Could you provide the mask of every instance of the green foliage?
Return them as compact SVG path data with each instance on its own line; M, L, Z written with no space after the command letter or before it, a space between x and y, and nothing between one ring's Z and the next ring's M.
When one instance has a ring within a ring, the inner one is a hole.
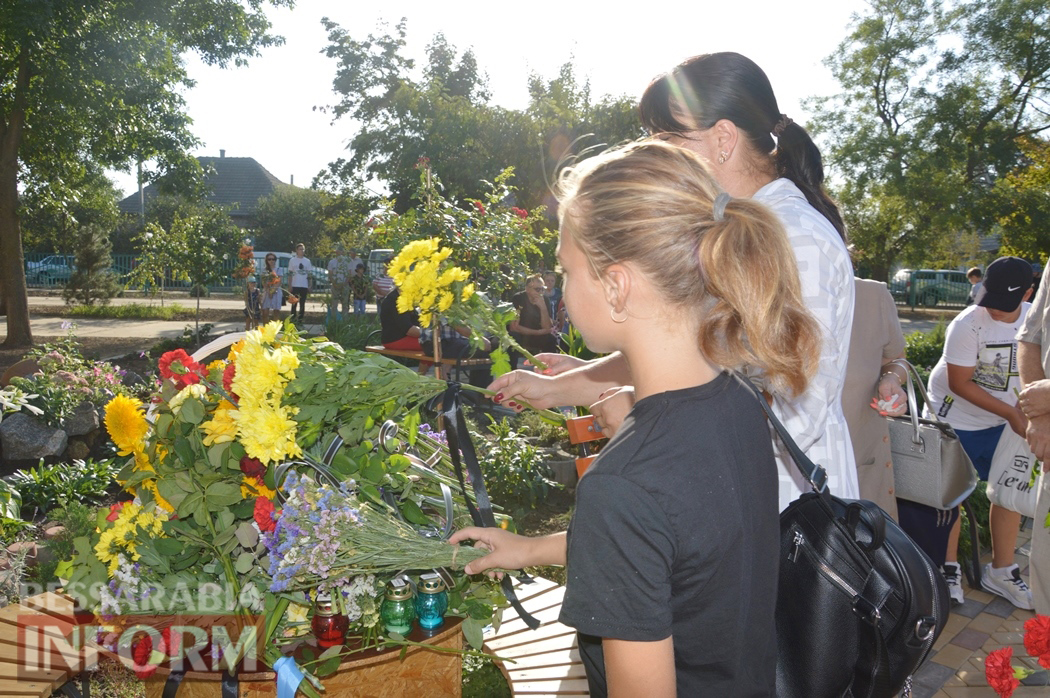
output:
M319 243L328 239L325 222L322 215L323 201L328 195L318 190L283 185L276 188L270 196L260 199L257 205L254 247L261 250L290 251L299 243L303 243L307 250L307 256L312 256Z
M906 336L906 358L917 368L924 368L928 371L932 369L942 355L946 334L946 323L942 320L928 333L916 331Z
M497 421L489 416L491 423L488 428L495 439L494 444L481 439L476 440L479 449L485 451L479 455L488 488L493 500L502 504L517 515L535 508L550 491L561 486L554 481L549 468L541 459L535 448L524 440L511 426L506 417Z
M346 349L363 350L367 343L367 337L381 327L376 314L348 314L341 318L332 312L326 317L324 333L328 339L337 343Z
M120 292L121 287L112 269L111 245L108 232L96 224L87 224L80 227L75 234L74 241L76 252L75 268L69 279L63 292L63 297L67 304L78 303L85 306L92 306L97 302L106 305L113 296Z
M18 533L32 525L21 518L22 499L18 490L5 480L0 480L0 542L7 543L13 542Z
M533 410L526 410L519 414L516 423L517 429L522 435L534 438L538 444L545 446L552 446L562 444L567 444L568 438L565 426L552 423Z
M511 694L509 686L503 674L491 659L478 657L471 655L465 655L463 661L462 698L510 698Z
M91 501L101 501L115 482L114 477L120 469L112 459L88 460L74 460L71 464L63 463L47 465L41 460L37 467L19 471L8 477L8 482L18 490L22 497L23 510L33 511L37 514L45 514L59 507L65 508L76 502Z
M612 143L644 136L635 114L635 99L626 97L592 100L588 83L578 81L571 63L563 66L558 76L548 81L534 75L529 79L530 105L526 110L511 110L491 105L485 78L471 50L460 53L439 34L427 48L427 61L418 80L415 62L406 56L406 24L404 20L391 29L385 26L363 39L355 39L348 30L327 19L323 22L329 38L325 53L338 62L333 86L339 101L328 109L337 119L346 116L360 128L350 141L351 158L330 163L330 176L337 181L381 180L387 183L397 213L406 212L417 186L416 162L427 157L436 171L442 172L445 198L460 202L483 199L487 188L478 177L514 165L520 188L512 204L531 210L548 203L552 175L565 158L579 152L581 138L589 145Z
M987 497L985 483L979 482L973 494L967 499L973 510L976 521L978 536L978 542L983 551L991 548L991 535L989 521L989 501ZM962 521L959 542L959 554L961 558L971 558L971 552L970 528L974 524L961 511Z
M854 20L848 35L826 62L842 89L837 96L812 99L808 105L815 115L813 129L825 138L827 159L843 184L836 192L843 209L858 263L872 270L873 277L884 281L895 262L951 267L966 266L978 254L977 237L989 234L1023 200L1045 213L1046 196L1027 197L1014 187L996 192L994 184L1024 164L1023 136L1042 133L1047 127L1042 105L1050 88L1050 55L1044 49L1050 39L1050 6L1040 0L967 0L949 5L932 0L875 0ZM1031 207L1022 214L1036 220ZM1031 189L1027 183L1017 182L1021 189Z
M156 306L131 303L122 305L108 306L86 305L72 306L66 310L66 315L73 317L104 318L172 320L192 317L193 311L176 303L166 306Z
M59 581L58 577L66 572L64 563L71 560L75 552L74 541L77 537L92 535L97 526L97 510L73 499L60 508L50 512L48 517L54 524L63 527L62 532L47 541L46 544L51 554L48 560L42 561L34 570L34 581L44 585Z
M184 328L182 335L177 338L165 338L151 348L151 353L158 355L181 348L192 352L196 348L205 344L212 339L211 332L213 325L208 322L195 328L188 325Z
M1001 253L1043 262L1047 251L1050 247L1050 141L1030 137L1019 140L1023 160L1014 171L996 184L996 191L1004 200L1005 215L998 221L1002 227L1003 243Z

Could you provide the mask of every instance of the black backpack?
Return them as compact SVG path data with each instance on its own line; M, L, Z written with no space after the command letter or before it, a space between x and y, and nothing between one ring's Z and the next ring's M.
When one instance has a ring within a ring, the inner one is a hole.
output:
M926 554L874 502L842 500L826 492L826 472L803 455L756 388L746 379L786 447L814 491L801 496L780 514L780 560L776 617L778 647L777 698L890 698L902 692L910 696L910 679L930 653L949 616L949 593L942 575Z

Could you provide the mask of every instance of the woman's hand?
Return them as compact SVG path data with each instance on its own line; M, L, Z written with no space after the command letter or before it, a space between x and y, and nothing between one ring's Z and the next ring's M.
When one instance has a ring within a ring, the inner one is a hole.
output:
M610 438L616 433L635 402L635 392L633 386L624 386L610 389L602 393L599 400L589 408L595 419L596 425L600 427L603 435Z
M880 415L894 417L903 415L908 409L907 394L901 385L901 378L894 372L886 372L881 378L877 388L876 397L871 406L878 411Z
M523 401L538 409L548 409L563 404L558 398L558 389L554 378L533 372L519 369L505 374L497 378L487 388L496 393L492 398L495 403L502 404L519 411L524 407L517 403ZM541 358L548 355L542 354L537 358Z

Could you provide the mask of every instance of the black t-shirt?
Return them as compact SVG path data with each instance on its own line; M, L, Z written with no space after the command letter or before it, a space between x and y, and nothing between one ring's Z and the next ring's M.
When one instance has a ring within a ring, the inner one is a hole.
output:
M525 328L538 330L542 328L542 311L529 300L526 292L520 292L513 297L511 302L519 312L519 324ZM539 335L528 335L514 333L515 337L522 347L534 352L545 351L557 351L556 339L551 334Z
M379 309L379 317L381 325L381 343L386 344L399 340L407 336L409 329L413 326L419 324L418 313L413 310L405 313L399 313L397 309L397 300L400 290L396 288L382 299Z
M559 620L577 629L592 696L607 695L601 637L633 641L658 641L673 635L678 696L774 696L776 659L775 612L779 544L778 479L768 424L754 394L727 374L723 374L703 386L658 394L639 401L576 488L576 507L568 532L566 593Z

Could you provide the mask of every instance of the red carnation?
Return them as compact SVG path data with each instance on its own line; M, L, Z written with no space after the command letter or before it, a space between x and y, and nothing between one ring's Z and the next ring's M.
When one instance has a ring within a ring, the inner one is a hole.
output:
M474 201L473 204L477 211L484 215L486 214L486 209L483 203L479 201Z
M181 348L164 353L160 358L158 364L161 377L166 380L172 380L176 388L180 390L191 384L199 384L201 378L200 373L204 370L203 366L195 361Z
M989 654L985 661L986 678L989 684L1001 698L1010 698L1020 683L1014 676L1014 670L1011 664L1013 648L1009 647L1004 647Z
M162 630L162 640L164 647L164 652L170 657L174 658L178 656L181 643L181 634L172 634L171 628L167 627Z
M254 519L261 532L271 532L276 528L275 513L275 509L272 501L264 497L259 497L255 499Z
M232 386L232 382L235 376L236 370L236 365L232 362L227 364L223 371L222 384L224 389L233 396Z
M522 208L516 207L511 207L511 211L520 218L524 219L528 217L528 212Z
M149 663L153 650L152 636L148 633L144 633L141 637L133 642L131 651L133 664L132 669L139 679L147 679L155 673L157 666Z
M240 459L240 468L243 473L249 477L260 478L264 477L267 469L265 465L263 465L259 459L253 458L246 455Z
M1040 665L1045 668L1050 669L1050 616L1038 615L1026 621L1024 625L1025 632L1024 641L1025 648L1030 655L1037 658Z

